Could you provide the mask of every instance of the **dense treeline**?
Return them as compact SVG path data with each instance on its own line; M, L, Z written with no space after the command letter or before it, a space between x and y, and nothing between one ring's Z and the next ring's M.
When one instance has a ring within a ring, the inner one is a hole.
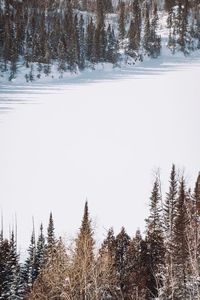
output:
M12 233L10 239L4 238L2 229L0 239L0 299L15 299L41 300L45 299L96 300L106 300L110 299L117 300L148 300L153 299L166 300L173 299L179 300L200 299L200 174L197 179L194 191L188 188L183 177L178 177L173 164L170 176L168 193L163 198L161 194L160 179L156 177L150 198L150 211L146 223L146 230L143 237L139 230L131 238L123 227L116 236L112 228L108 230L107 235L100 248L96 249L93 229L89 215L87 202L86 202L81 226L78 234L71 248L66 248L61 238L56 238L52 214L50 214L49 223L47 230L47 237L44 236L42 224L36 241L34 229L33 231L25 262L20 264L14 233Z
M63 72L82 70L87 67L93 67L100 62L109 62L116 66L122 60L133 63L138 59L142 60L145 54L155 58L161 53L161 38L158 32L159 16L164 9L168 16L167 22L169 31L168 45L173 53L178 49L186 54L200 47L200 5L199 0L165 0L165 6L158 11L157 5L161 2L157 0L132 0L128 1L96 0L47 0L43 1L37 0L0 0L0 75L9 74L9 80L15 79L21 66L26 67L25 76L26 80L31 81L42 76L40 74L51 75L57 70L62 78Z

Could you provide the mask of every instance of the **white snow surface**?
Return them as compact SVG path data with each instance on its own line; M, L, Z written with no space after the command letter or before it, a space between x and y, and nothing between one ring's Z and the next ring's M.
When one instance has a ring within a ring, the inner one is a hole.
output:
M108 228L112 226L117 234L123 225L131 236L139 226L144 231L145 224L144 220L148 213L148 203L156 168L160 166L163 188L165 192L172 162L182 171L185 167L186 180L189 185L193 185L200 169L200 141L199 137L200 125L200 92L199 88L200 68L200 57L197 53L189 57L179 55L171 56L164 53L159 59L147 61L137 66L118 69L109 68L93 71L86 71L79 75L61 80L28 84L12 83L0 84L0 203L4 218L4 228L13 227L16 213L18 226L18 243L23 249L28 245L32 228L32 216L34 216L36 229L43 222L46 229L50 210L53 214L57 234L72 238L80 226L84 203L88 199L89 207L96 229L98 239L103 240Z

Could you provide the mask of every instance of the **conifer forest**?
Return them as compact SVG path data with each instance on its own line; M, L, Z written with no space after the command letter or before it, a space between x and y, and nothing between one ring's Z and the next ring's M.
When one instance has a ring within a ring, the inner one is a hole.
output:
M110 63L114 66L120 66L121 63L132 64L147 57L158 58L162 49L161 35L159 31L164 13L167 19L167 36L164 42L172 52L181 51L186 55L200 48L200 5L199 0L128 0L124 1L104 0L47 0L43 1L37 0L0 0L0 67L1 77L7 74L10 81L19 76L20 70L25 69L23 74L25 81L30 82L40 78L42 74L54 76L55 68L62 78L64 72L76 72L87 68L94 69L98 63Z
M199 138L200 118L199 84L200 72L200 0L0 0L0 252L0 300L200 300L200 172L198 175L200 146ZM158 165L164 170L163 183L159 171L155 173L149 189L148 172ZM103 217L103 225L95 227L98 217ZM189 169L188 173L180 171L180 165ZM99 228L104 230L100 240L97 232ZM75 226L77 231L70 236Z
M30 239L30 245L27 251L27 256L24 262L20 261L20 257L17 249L15 231L11 232L9 239L5 238L3 228L1 229L0 244L0 299L24 299L33 300L52 299L89 300L124 299L128 300L171 299L200 299L200 273L199 269L200 261L200 174L198 177L194 188L187 187L184 176L178 176L175 165L173 164L169 178L167 195L161 195L160 180L158 175L154 182L149 200L149 214L146 219L146 229L144 234L138 230L130 237L123 226L119 233L115 234L112 228L107 231L107 235L100 246L96 246L94 232L88 208L88 202L85 203L84 212L81 225L77 235L68 247L62 239L55 236L55 226L52 213L50 213L48 228L44 230L42 224L39 230L39 235L36 235L37 230L33 229Z

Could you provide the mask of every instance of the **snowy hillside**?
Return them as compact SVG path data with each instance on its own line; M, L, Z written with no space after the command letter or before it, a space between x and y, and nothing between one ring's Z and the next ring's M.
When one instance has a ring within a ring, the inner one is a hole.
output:
M0 82L13 81L31 82L45 79L52 80L78 74L86 69L94 70L109 65L113 68L120 67L127 64L132 66L150 58L156 59L169 48L168 55L180 52L189 55L194 51L198 50L200 45L200 6L197 2L178 0L172 3L168 1L164 2L153 0L120 1L116 4L111 0L69 1L46 1L44 5L39 1L30 1L26 4L22 1L4 0L0 4Z

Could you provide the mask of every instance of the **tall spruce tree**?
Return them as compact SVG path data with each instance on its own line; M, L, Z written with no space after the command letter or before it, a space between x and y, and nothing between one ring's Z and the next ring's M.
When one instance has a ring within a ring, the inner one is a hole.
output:
M80 69L84 69L85 65L86 48L85 41L85 34L84 23L84 19L82 15L81 16L79 22L79 30L78 34L79 42L79 55L78 59L79 63L78 62L79 66Z
M122 299L127 300L129 299L130 286L129 285L129 271L128 273L129 268L129 264L128 251L130 244L130 238L126 232L124 227L123 226L120 232L116 237L116 249L115 260L117 272L118 287L120 290Z
M126 33L125 25L126 21L125 8L125 3L124 1L120 1L119 4L119 15L118 19L120 20L118 20L119 26L118 24L119 28L119 37L122 42L125 37Z
M175 281L174 292L174 299L188 299L187 278L188 271L189 267L189 250L187 238L187 233L188 217L186 201L187 200L186 196L185 185L184 179L182 178L179 189L176 208L176 212L174 232L173 254L174 256L174 271L173 269Z
M164 246L163 227L161 215L161 198L159 180L160 179L156 178L151 195L150 202L150 214L146 221L147 226L146 233L146 237L148 253L148 275L147 286L149 298L155 298L159 296L159 291L162 286L162 280L164 269L164 257L165 251Z
M0 258L0 267L1 265L0 272L1 287L0 291L0 299L9 300L23 299L23 293L24 291L22 283L20 268L19 260L19 256L17 252L16 242L15 240L14 233L12 232L10 241L6 240L3 240L1 245L0 254L4 257Z
M32 232L30 244L28 250L28 255L27 259L26 259L23 267L22 274L24 285L24 287L25 293L29 293L33 286L33 284L37 276L36 257L36 249L35 236L35 232L33 228L33 232Z
M169 190L167 194L166 193L166 197L164 205L164 223L165 245L165 273L163 281L163 294L162 299L173 299L174 287L174 270L173 272L174 266L173 267L174 261L173 248L174 238L174 232L176 212L177 190L178 183L177 182L175 165L173 164L172 166L169 183Z
M104 0L97 0L96 17L96 27L94 39L95 39L95 44L94 42L95 48L95 58L96 62L98 62L105 61L106 57L106 40L105 21L105 11Z
M141 14L141 9L140 5L139 0L134 0L133 5L133 17L131 21L128 33L129 40L128 53L132 56L136 58L137 58L139 49L140 49L141 37L141 21L142 23Z
M106 55L106 59L107 61L112 63L115 64L117 63L118 53L117 55L118 45L115 35L113 28L112 30L110 23L107 30L107 40Z
M94 63L95 61L95 27L92 17L91 19L88 25L87 24L86 37L86 59L91 62Z
M52 213L51 211L49 218L49 222L47 230L47 250L48 254L51 254L54 250L54 248L56 244L55 231L53 218Z
M36 247L35 263L36 269L36 277L38 276L41 271L43 266L44 266L45 258L45 248L46 250L45 238L43 232L43 226L41 223L40 230L40 235L39 235Z

